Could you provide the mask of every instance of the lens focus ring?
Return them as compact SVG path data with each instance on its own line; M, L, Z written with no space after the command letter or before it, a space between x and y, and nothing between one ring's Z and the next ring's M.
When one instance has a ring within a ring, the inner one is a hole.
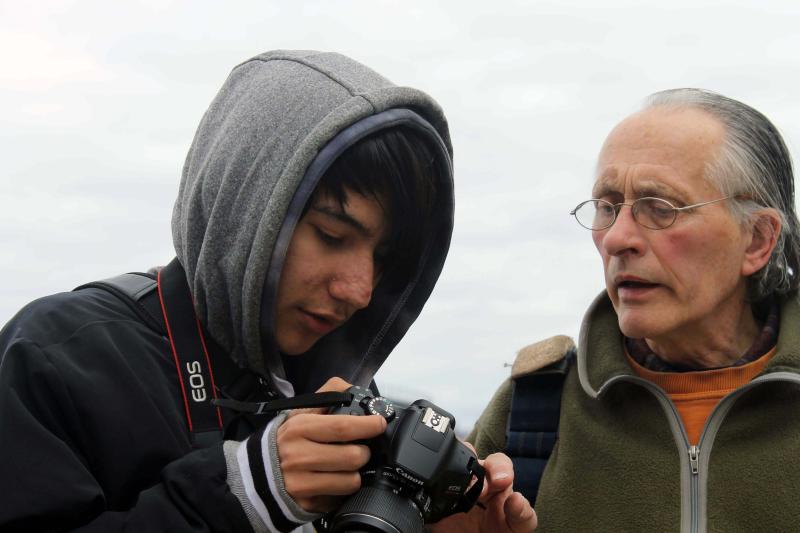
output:
M407 498L400 496L389 490L367 486L363 486L360 490L347 499L340 509L334 513L331 523L331 531L335 533L351 531L360 531L390 533L423 533L424 529L423 517L415 505Z

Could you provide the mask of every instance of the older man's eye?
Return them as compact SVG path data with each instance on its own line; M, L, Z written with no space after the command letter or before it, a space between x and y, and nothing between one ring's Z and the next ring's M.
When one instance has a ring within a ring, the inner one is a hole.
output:
M598 215L602 217L613 217L615 210L615 206L612 204L605 201L595 201L594 206Z
M674 221L676 217L676 213L674 207L666 201L658 198L644 198L637 201L634 206L634 215L640 223L646 227L656 229L662 229L671 225Z
M649 215L656 218L665 219L673 217L674 213L673 206L661 199L649 199L643 202L643 208L647 213Z

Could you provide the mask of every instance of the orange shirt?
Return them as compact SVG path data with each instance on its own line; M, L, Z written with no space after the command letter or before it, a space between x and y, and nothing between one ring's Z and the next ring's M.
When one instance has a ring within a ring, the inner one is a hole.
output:
M743 365L703 371L671 372L659 372L650 370L642 366L625 353L629 363L635 374L657 385L665 391L675 405L686 429L690 444L697 444L706 420L717 403L727 394L750 381L762 371L775 353L774 346L769 352L754 361Z

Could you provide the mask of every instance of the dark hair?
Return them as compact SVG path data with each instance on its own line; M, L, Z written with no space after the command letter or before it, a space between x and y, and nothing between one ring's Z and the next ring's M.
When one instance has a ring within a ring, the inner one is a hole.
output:
M413 269L422 251L420 247L425 239L436 199L436 185L440 172L436 164L431 142L412 129L403 127L392 127L374 133L358 141L347 149L333 163L322 177L306 207L306 210L319 195L327 195L338 201L343 208L346 204L347 191L374 198L386 212L390 230L388 243L389 251L383 262L386 269Z

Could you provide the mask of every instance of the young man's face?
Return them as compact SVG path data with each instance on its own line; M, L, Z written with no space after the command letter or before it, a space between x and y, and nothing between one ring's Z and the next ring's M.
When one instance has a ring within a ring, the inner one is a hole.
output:
M346 200L342 206L332 197L321 194L312 199L310 207L297 225L289 245L277 292L275 334L278 347L283 353L294 355L306 352L322 337L343 324L358 310L368 305L381 273L381 259L385 254L388 224L383 208L375 198L347 191Z

